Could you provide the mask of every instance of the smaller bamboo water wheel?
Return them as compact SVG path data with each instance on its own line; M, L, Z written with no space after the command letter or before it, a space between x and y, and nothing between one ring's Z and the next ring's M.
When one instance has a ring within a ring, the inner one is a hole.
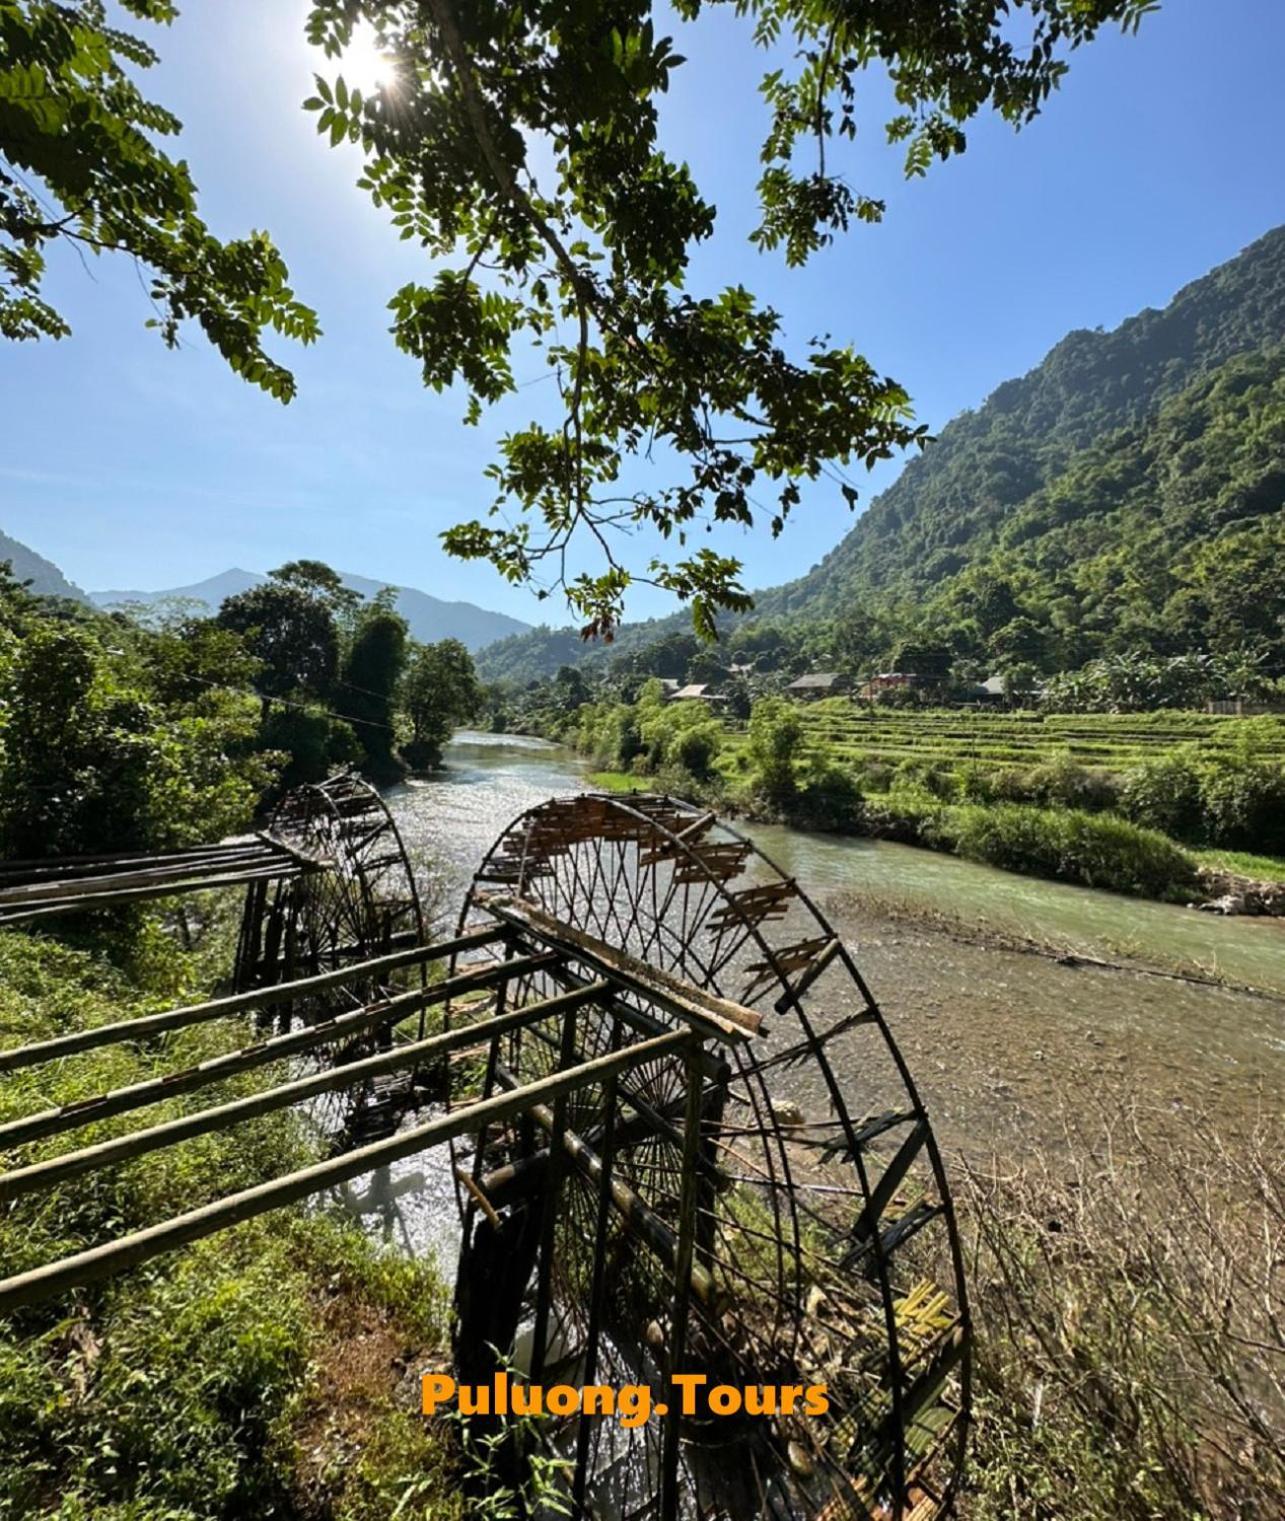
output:
M250 885L242 923L235 974L237 988L248 988L317 975L423 942L426 933L413 871L396 825L378 792L350 771L316 784L297 788L281 799L264 837L289 851L303 864L322 867L285 880L267 879Z

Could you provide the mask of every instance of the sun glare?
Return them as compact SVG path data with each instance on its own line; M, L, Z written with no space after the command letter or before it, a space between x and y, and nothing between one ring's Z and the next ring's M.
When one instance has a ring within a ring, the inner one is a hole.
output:
M373 29L362 25L354 30L351 42L339 59L339 71L347 84L367 94L380 87L389 88L395 81L395 66L392 56L379 48Z

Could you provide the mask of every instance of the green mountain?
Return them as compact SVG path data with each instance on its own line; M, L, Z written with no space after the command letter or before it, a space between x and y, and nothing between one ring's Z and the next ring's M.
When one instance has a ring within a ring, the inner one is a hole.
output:
M874 622L868 652L887 647L890 629L946 638L958 652L986 661L1028 659L1049 669L1072 667L1095 655L1144 646L1160 654L1250 644L1278 671L1285 665L1285 512L1285 226L1179 292L1163 310L1146 310L1111 331L1073 331L1028 375L1002 383L978 409L959 415L870 507L834 550L804 578L757 593L753 619L812 625L837 617ZM484 650L480 666L489 674L546 674L577 653L571 631L537 630ZM621 630L617 651L682 630L684 615Z
M1285 340L1285 227L1279 227L1224 265L1182 289L1162 311L1146 310L1111 332L1079 331L1069 334L1027 376L1001 384L981 408L950 421L933 444L874 502L843 541L807 577L757 596L760 615L825 615L838 611L854 595L905 595L917 600L1013 538L1012 520L1041 492L1066 475L1081 452L1102 444L1119 454L1166 402L1237 355L1266 349ZM1039 513L1025 518L1026 559L1038 558L1031 541L1041 536ZM1094 518L1101 513L1082 501L1081 510ZM1110 515L1110 501L1095 504Z
M0 530L0 565L9 561L14 577L21 582L30 582L30 591L38 595L63 598L85 603L89 600L84 591L67 579L59 567Z

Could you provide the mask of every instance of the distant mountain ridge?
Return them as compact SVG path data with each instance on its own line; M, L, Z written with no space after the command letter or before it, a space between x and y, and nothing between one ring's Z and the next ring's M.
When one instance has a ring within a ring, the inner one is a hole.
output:
M19 582L30 582L30 590L37 595L64 598L83 603L90 601L86 593L64 575L57 565L37 553L21 542L0 531L0 563L10 561L13 574Z
M456 638L473 652L504 637L527 632L531 626L518 619L461 601L446 601L411 587L395 586L398 609L407 620L412 637L423 642L434 642L446 638ZM92 591L88 597L100 607L132 602L150 605L169 599L185 599L202 603L213 613L223 600L265 582L267 576L235 567L199 582L157 591L121 590ZM372 597L390 583L341 571L342 584L366 598Z

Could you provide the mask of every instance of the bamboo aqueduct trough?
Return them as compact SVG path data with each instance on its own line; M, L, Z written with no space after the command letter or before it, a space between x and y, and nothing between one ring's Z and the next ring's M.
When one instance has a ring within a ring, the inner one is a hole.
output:
M290 793L262 834L176 853L0 864L0 927L140 900L236 886L246 893L232 993L208 1002L111 1023L0 1052L0 1074L136 1041L208 1020L239 1020L247 1043L206 1063L0 1125L0 1206L201 1134L295 1105L325 1134L328 1155L316 1164L0 1281L0 1312L58 1295L434 1147L452 1172L461 1230L453 1349L459 1381L482 1384L503 1367L544 1385L650 1383L669 1411L634 1429L597 1416L541 1422L541 1440L560 1457L573 1513L606 1517L932 1518L950 1509L965 1451L969 1398L969 1328L959 1246L942 1161L914 1084L853 958L804 891L713 814L669 797L588 795L546 802L510 824L481 863L450 938L429 938L409 860L382 799L353 775ZM671 1373L703 1373L713 1385L826 1385L829 1413L717 1417L702 1403L688 1416L669 1395ZM283 1060L273 1087L148 1124L147 1106ZM121 1114L137 1123L80 1146L74 1132ZM804 1113L789 1095L821 1082L827 1112ZM528 1432L493 1447L499 1466L520 1464ZM30 1144L66 1135L65 1150Z

